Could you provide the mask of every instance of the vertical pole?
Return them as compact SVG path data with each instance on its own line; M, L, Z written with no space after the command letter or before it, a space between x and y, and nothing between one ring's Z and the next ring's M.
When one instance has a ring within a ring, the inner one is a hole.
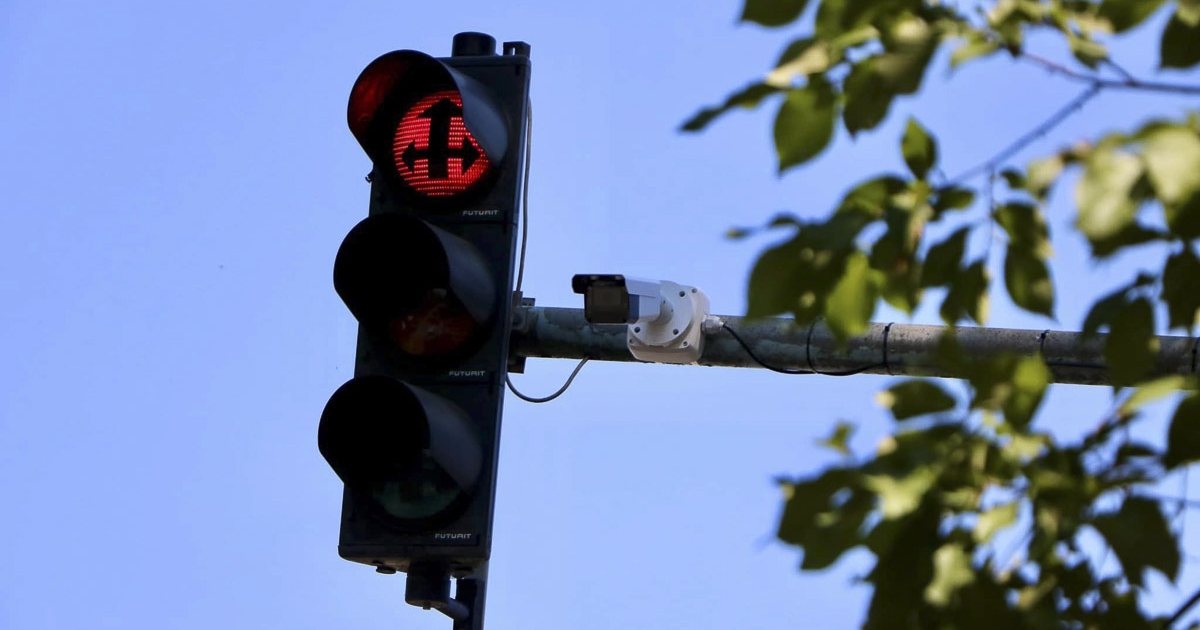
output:
M470 614L464 619L454 619L452 630L483 630L487 574L487 564L485 563L469 577L457 578L456 583L455 600L466 606Z

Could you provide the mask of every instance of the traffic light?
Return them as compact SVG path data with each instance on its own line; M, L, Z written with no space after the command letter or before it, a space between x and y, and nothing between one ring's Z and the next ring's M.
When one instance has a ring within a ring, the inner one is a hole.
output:
M333 271L335 290L360 324L354 377L333 394L320 417L318 449L344 484L339 553L345 559L375 566L382 573L408 572L408 603L448 610L448 578L481 575L489 555L503 392L507 368L518 213L526 145L530 67L528 44L507 42L498 56L494 39L474 32L455 36L452 57L436 59L419 51L394 51L368 64L353 86L348 107L349 128L373 164L368 217L351 229L338 251Z

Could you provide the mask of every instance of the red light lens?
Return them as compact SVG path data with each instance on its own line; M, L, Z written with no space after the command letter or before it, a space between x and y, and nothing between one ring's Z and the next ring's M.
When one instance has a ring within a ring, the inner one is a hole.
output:
M457 300L449 296L445 289L430 289L423 296L417 307L392 320L389 325L391 337L404 353L415 356L438 356L450 354L458 350L471 339L477 324L475 320Z
M415 191L431 197L448 198L467 192L479 183L490 170L491 164L478 143L464 125L461 94L454 90L443 90L420 99L405 112L397 125L393 143L394 163L400 178Z

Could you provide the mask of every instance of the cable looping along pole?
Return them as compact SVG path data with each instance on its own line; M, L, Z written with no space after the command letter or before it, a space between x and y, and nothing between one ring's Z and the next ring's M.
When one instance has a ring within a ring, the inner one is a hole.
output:
M882 336L882 344L883 364L887 374L890 376L895 376L892 370L889 358L889 335L894 322L889 322L884 328Z
M943 326L890 323L869 325L867 333L841 344L826 326L816 322L805 330L790 320L719 316L723 328L733 334L706 333L705 349L697 365L727 367L767 367L788 373L817 373L829 376L865 373L896 376L903 375L966 378L959 368L943 366L936 355ZM1109 385L1109 373L1104 364L1103 345L1106 335L1100 334L1085 339L1081 333L997 328L959 327L956 334L964 352L981 357L1007 352L1030 356L1040 352L1049 366L1053 383ZM634 362L626 344L626 327L622 325L591 325L585 319L583 309L530 307L520 329L513 330L512 354L522 357ZM1200 365L1200 340L1181 336L1158 336L1159 352L1149 377L1196 374Z

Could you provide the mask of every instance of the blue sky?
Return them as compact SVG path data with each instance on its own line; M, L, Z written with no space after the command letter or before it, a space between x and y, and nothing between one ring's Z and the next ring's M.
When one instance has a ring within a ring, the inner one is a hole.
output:
M683 119L767 69L793 34L737 25L738 2L614 2L306 3L41 2L8 0L0 9L0 170L0 303L0 507L0 628L449 628L447 618L403 604L403 581L339 559L336 550L341 484L316 451L316 423L327 398L353 371L356 323L331 288L332 261L342 237L367 211L367 160L345 126L345 101L358 71L381 53L405 47L444 56L457 31L478 30L532 44L534 128L526 292L543 305L582 306L569 284L572 273L612 271L700 286L719 314L742 314L749 264L769 239L730 242L721 236L730 225L759 225L781 209L812 217L824 214L851 183L882 170L904 168L896 146L907 115L914 114L939 136L947 170L957 171L981 161L1072 98L1081 87L1003 60L972 66L948 84L940 65L922 98L899 100L886 124L783 178L775 176L769 113L732 113L699 137L676 132ZM796 551L771 541L781 499L773 477L808 472L835 459L813 445L841 418L863 423L853 446L868 450L890 427L872 399L887 378L787 377L760 370L589 363L566 395L549 405L506 401L487 615L489 628L700 628L851 627L861 618L867 591L850 583L869 564L857 555L827 573L801 576ZM1157 258L1124 258L1097 268L1085 262L1063 194L1050 218L1058 255L1052 265L1061 290L1056 323L1017 313L997 295L991 325L1078 330L1088 298ZM1135 127L1149 111L1176 115L1185 101L1106 93L1023 158L1100 130ZM1042 422L1064 436L1078 435L1105 414L1112 394L1101 388L1055 387ZM573 364L544 359L513 380L537 396L556 389ZM1170 610L1200 582L1195 560L1187 559L1180 589L1155 581L1157 607ZM1154 68L1153 41L1124 45L1126 65L1144 74ZM1142 430L1157 441L1164 433L1161 418ZM1192 517L1187 540L1198 548Z

